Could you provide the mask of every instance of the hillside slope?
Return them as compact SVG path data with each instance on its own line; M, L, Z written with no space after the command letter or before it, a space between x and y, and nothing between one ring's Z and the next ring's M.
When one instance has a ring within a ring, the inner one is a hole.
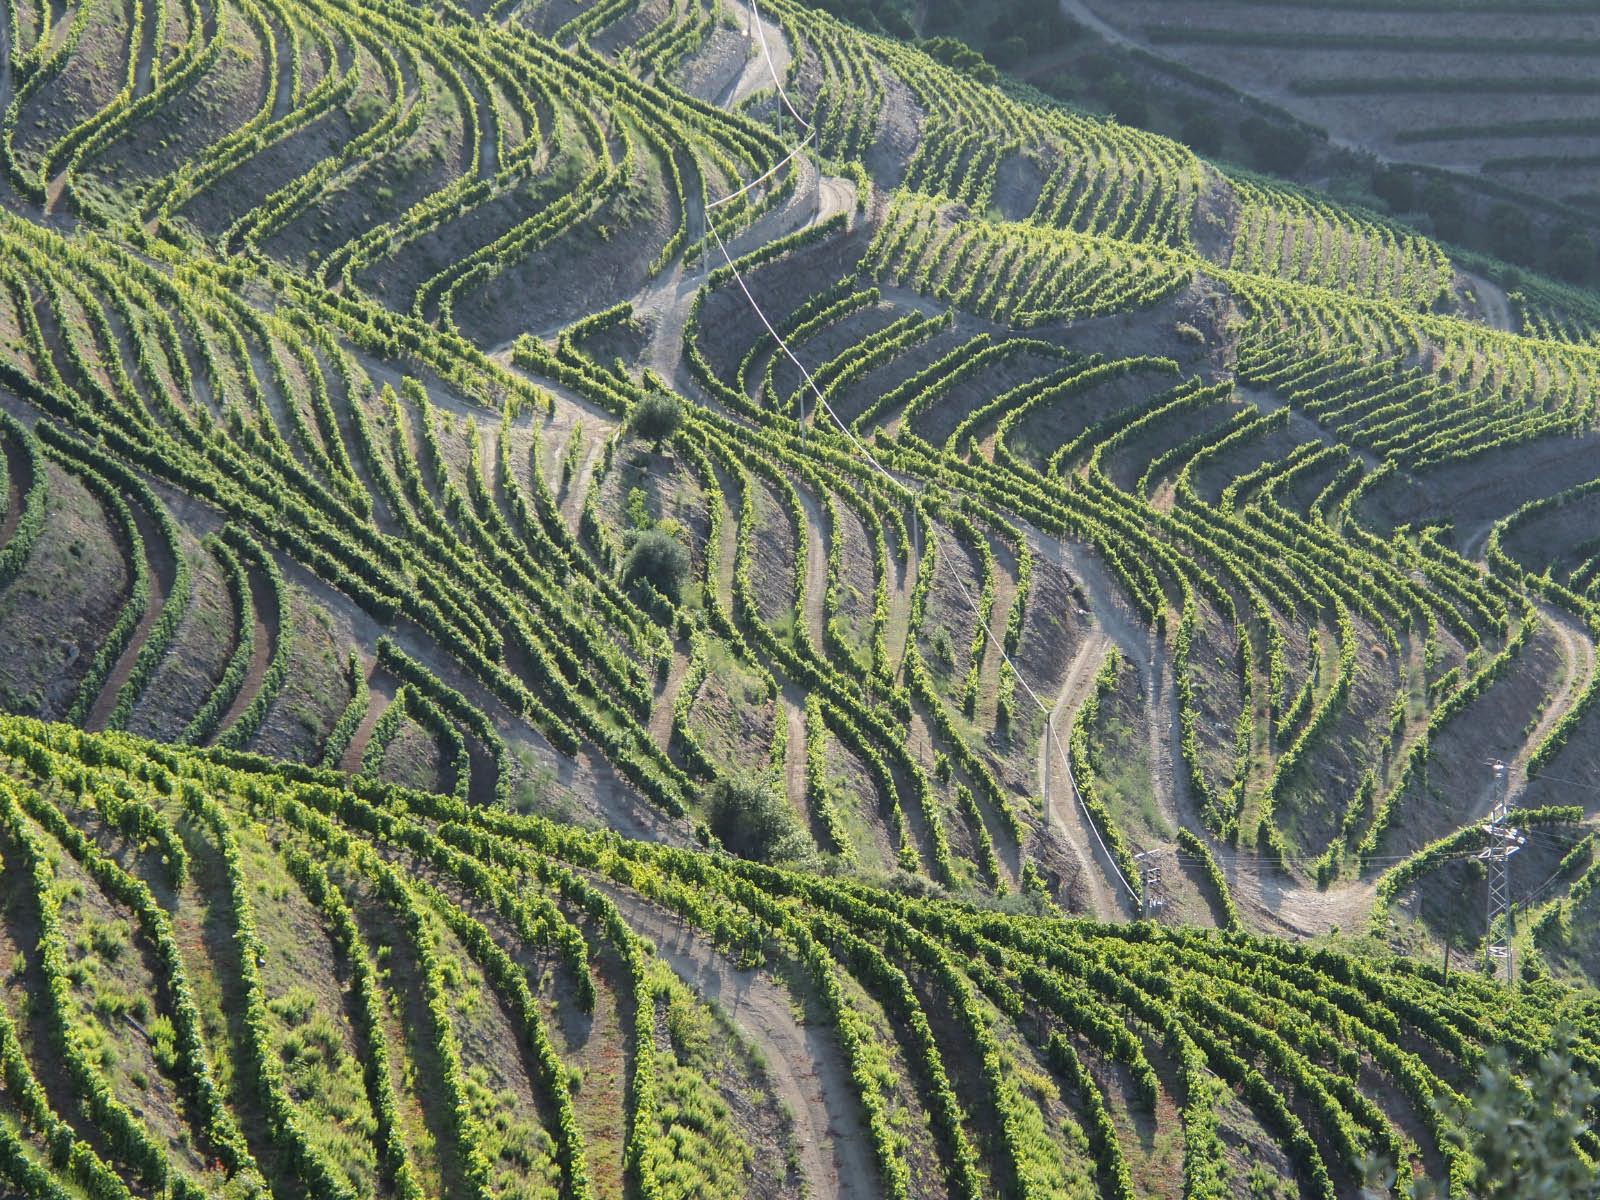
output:
M381 1190L420 1195L580 1193L579 1141L596 1194L664 1194L713 1177L728 1195L818 1193L1088 1194L1131 1171L1136 1194L1234 1194L1256 1173L1317 1194L1349 1194L1367 1151L1443 1180L1452 1169L1430 1097L1467 1087L1481 1046L1508 1038L1532 1062L1558 1009L1586 1022L1585 996L1541 981L1600 969L1563 914L1584 912L1595 801L1597 374L1589 295L1536 279L1510 299L1426 237L1276 180L1223 171L1175 143L997 86L795 3L616 0L593 4L88 0L7 8L0 226L0 696L19 737L93 759L65 726L147 735L125 768L157 790L100 818L202 864L154 902L212 962L213 1065L244 1142L185 1142L179 1126L228 1141L189 1097L152 1102L173 1177L236 1188ZM1509 931L1531 987L1515 995L1389 960L1388 951L1480 947L1491 937L1466 859L1498 799L1524 808L1518 894L1550 915ZM251 976L234 943L244 877L278 924L329 940L320 980ZM333 885L405 1001L371 1018L396 1044L397 1117L365 1069L356 954ZM149 1080L192 1072L133 1009L108 1057ZM142 1193L161 1187L139 1138L77 1132ZM47 786L18 742L26 820L93 820ZM1242 934L1373 937L1381 967ZM179 996L127 956L114 985L175 1022ZM291 1054L252 1086L257 989ZM521 988L580 1007L548 1054ZM166 777L222 761L249 773L195 799ZM61 1113L99 1093L84 1073L41 1084ZM291 800L377 837L370 852L301 817ZM766 845L724 812L729 793L758 796ZM93 1162L19 1108L63 1170ZM353 1033L311 1020L346 982ZM505 965L462 920L504 921ZM678 418L662 436L634 425L666 395ZM51 1045L29 1015L19 1036L34 1070ZM73 919L127 923L85 890ZM787 874L717 854L721 843L779 859ZM684 564L640 578L638 545ZM4 879L28 879L25 820Z
M1592 1020L1592 996L1545 984L1511 1000L1493 985L1396 962L1377 966L1263 939L1045 919L931 900L594 834L387 786L337 787L338 777L234 754L196 753L9 718L3 726L0 845L8 882L4 936L14 952L0 1022L8 1098L0 1170L25 1193L53 1171L92 1194L495 1195L614 1195L725 1196L1170 1194L1229 1196L1242 1173L1281 1163L1314 1196L1352 1195L1362 1153L1444 1177L1466 1169L1430 1106L1490 1043L1509 1044L1528 1066L1559 1022ZM1182 1124L1181 1156L1150 1136ZM677 976L718 985L697 998ZM1585 1039L1576 1050L1593 1067L1599 1051Z

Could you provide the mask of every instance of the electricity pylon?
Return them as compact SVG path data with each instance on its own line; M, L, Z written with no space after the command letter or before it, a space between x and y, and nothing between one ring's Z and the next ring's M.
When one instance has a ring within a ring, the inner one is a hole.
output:
M1141 916L1149 918L1165 906L1162 869L1158 850L1150 850L1135 854L1134 858L1139 867L1140 883Z
M1497 797L1488 819L1482 827L1486 837L1486 845L1476 857L1484 864L1487 876L1486 903L1486 952L1493 976L1498 977L1503 961L1507 984L1514 983L1514 963L1511 941L1512 935L1511 888L1509 874L1509 860L1525 843L1523 832L1511 823L1515 811L1508 796L1509 770L1504 762L1495 759L1489 764L1494 774Z

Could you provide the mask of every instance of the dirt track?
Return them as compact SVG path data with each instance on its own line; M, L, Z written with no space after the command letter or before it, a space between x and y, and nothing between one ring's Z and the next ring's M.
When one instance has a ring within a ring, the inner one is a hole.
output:
M141 505L134 504L130 507L140 531L149 568L149 592L144 613L123 652L102 685L101 691L84 722L84 728L92 730L104 730L115 707L119 692L129 679L151 633L161 616L162 610L175 585L177 566L166 543L154 521Z
M784 714L786 734L784 770L786 795L803 829L807 827L806 764L806 724L804 710L804 694L791 683L784 686L779 702Z
M646 353L649 367L681 393L701 397L701 391L684 366L682 348L687 316L696 292L704 285L711 270L724 265L722 252L714 242L690 270L678 259L631 300L636 317L652 331ZM748 229L726 239L727 254L733 258L761 244L827 220L854 207L855 187L849 180L819 174L807 158L796 159L796 168L801 177L789 202L765 214ZM691 224L692 237L703 231L703 222L697 213Z
M780 1104L793 1115L800 1168L811 1200L868 1200L878 1194L877 1172L849 1068L830 1029L800 1025L792 998L764 973L736 968L684 923L633 894L608 886L607 890L633 929L654 942L659 956L700 996L718 1005L764 1056L768 1080Z
M1515 805L1529 785L1528 763L1534 752L1582 693L1596 668L1596 647L1584 624L1568 613L1541 602L1537 609L1560 645L1567 668L1560 687L1544 707L1535 726L1511 761L1510 800Z
M1054 724L1064 747L1072 715L1087 696L1106 651L1113 643L1126 660L1138 667L1147 683L1151 764L1158 802L1168 819L1204 835L1204 829L1188 797L1178 758L1176 694L1166 657L1155 652L1150 635L1119 599L1114 586L1096 561L1077 545L1041 536L1036 541L1042 554L1065 567L1081 584L1093 607L1093 627L1078 651L1054 706ZM1349 881L1325 890L1301 883L1264 858L1217 850L1236 901L1247 911L1291 934L1311 937L1335 926L1347 929L1360 925L1371 911L1375 896L1374 880ZM1064 769L1059 754L1052 763L1052 827L1067 830L1070 845L1087 868L1084 872L1097 915L1116 919L1131 913L1107 859L1100 852L1070 786L1056 781Z
M1037 765L1042 791L1047 794L1047 826L1065 840L1085 869L1080 873L1086 884L1095 916L1116 920L1133 913L1132 898L1120 882L1115 865L1103 851L1083 809L1067 768L1066 749L1073 718L1093 689L1097 673L1113 644L1132 661L1139 662L1143 633L1120 607L1098 564L1076 545L1035 533L1036 544L1042 556L1067 570L1084 588L1094 607L1091 627L1079 645L1051 708L1051 724L1055 731L1055 744L1049 756L1050 788L1043 788L1047 754L1042 741Z
M657 692L649 725L652 740L665 749L670 739L674 707L679 692L688 673L689 656L680 649L675 649L671 666L666 679Z
M684 395L699 396L699 390L683 367L682 342L687 315L696 292L703 286L710 271L724 265L724 253L732 257L853 208L855 198L854 185L848 180L822 175L807 155L797 153L792 164L799 177L789 201L758 218L751 226L727 238L725 246L709 245L689 270L680 256L632 300L635 314L652 330L647 354L651 368ZM743 71L718 102L722 108L734 109L751 96L782 82L793 56L781 28L762 17ZM688 229L691 244L706 236L705 212L691 211ZM755 33L749 6L729 0L744 32Z
M1081 642L1052 708L1050 722L1056 737L1041 739L1038 755L1038 770L1041 794L1045 796L1045 836L1066 843L1083 868L1079 876L1088 892L1092 915L1102 919L1117 919L1125 914L1095 850L1095 836L1080 805L1067 761L1067 744L1074 715L1092 692L1096 676L1112 642L1101 629L1094 629Z
M1483 322L1491 328L1507 332L1516 332L1517 324L1504 289L1480 275L1464 273L1462 277L1470 281L1481 311Z
M250 704L261 687L281 633L283 614L277 612L271 585L264 573L250 563L244 562L250 581L252 603L250 618L254 624L254 642L252 655L243 680L231 704L216 725L218 735L229 728ZM263 605L273 605L274 611L270 625L263 613Z
M727 7L735 11L742 32L751 36L750 55L742 72L718 103L725 109L735 109L753 94L772 87L774 79L783 80L792 60L792 53L781 28L762 16L758 29L751 23L752 7L747 3L740 3L736 0L726 0Z
M804 612L796 615L804 620L819 654L823 652L824 602L827 583L827 567L826 524L820 504L805 488L797 486L797 492L806 515L806 528L797 531L797 536L804 540L806 557Z

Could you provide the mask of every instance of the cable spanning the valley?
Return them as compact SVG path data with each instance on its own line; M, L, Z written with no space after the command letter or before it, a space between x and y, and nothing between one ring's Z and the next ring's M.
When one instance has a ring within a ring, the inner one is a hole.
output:
M1140 905L1140 891L1127 879L1102 839L1094 818L1077 787L1070 762L1055 733L1053 710L1036 694L985 621L982 612L963 581L956 579L960 594L992 648L1012 672L1046 722L1047 753L1055 753L1099 847L1102 858L1136 908ZM712 225L712 232L725 265L774 344L796 368L819 406L862 459L886 481L895 486L904 485L876 459L845 422L839 418L815 380L756 301L721 236ZM762 33L762 51L772 75L772 82L787 107L789 103L773 65ZM753 22L760 34L761 17L758 0L750 0ZM1042 796L1045 823L1048 828L1051 797L1047 793ZM936 523L926 523L930 536L937 540L941 536ZM803 410L797 416L802 430L806 424ZM801 151L804 141L790 153ZM724 202L716 199L708 207ZM816 166L820 181L821 165Z
M1475 1167L1451 1115L1496 1045L1527 1080L1570 1024L1576 1072L1600 1080L1594 995L1551 980L1590 973L1600 842L1573 786L1592 774L1600 619L1595 314L1580 296L1536 280L1491 323L1456 252L1393 221L1201 159L1174 141L1068 109L793 2L495 0L420 8L400 0L25 0L6 9L0 224L0 689L0 729L0 942L16 951L0 990L0 1189L37 1197L505 1197L1238 1196L1271 1175L1307 1196L1354 1195L1382 1168L1462 1189ZM1516 803L1527 911L1506 931L1457 904L1497 803ZM1479 938L1516 942L1518 988L1435 963ZM1141 918L1143 851L1165 862L1163 924ZM1257 935L1339 929L1361 955Z

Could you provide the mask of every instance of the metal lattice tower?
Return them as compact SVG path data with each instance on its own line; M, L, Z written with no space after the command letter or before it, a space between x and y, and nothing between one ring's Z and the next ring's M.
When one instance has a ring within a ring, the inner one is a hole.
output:
M1163 875L1158 850L1149 850L1133 855L1139 868L1141 889L1141 916L1150 917L1165 907L1166 899L1163 884Z
M1499 977L1501 962L1504 966L1507 984L1514 982L1514 965L1511 942L1511 888L1509 874L1509 860L1525 843L1525 835L1511 823L1515 810L1508 797L1509 771L1505 762L1494 760L1489 764L1494 774L1497 797L1488 820L1483 826L1487 844L1477 857L1484 864L1487 873L1485 950L1494 976Z

